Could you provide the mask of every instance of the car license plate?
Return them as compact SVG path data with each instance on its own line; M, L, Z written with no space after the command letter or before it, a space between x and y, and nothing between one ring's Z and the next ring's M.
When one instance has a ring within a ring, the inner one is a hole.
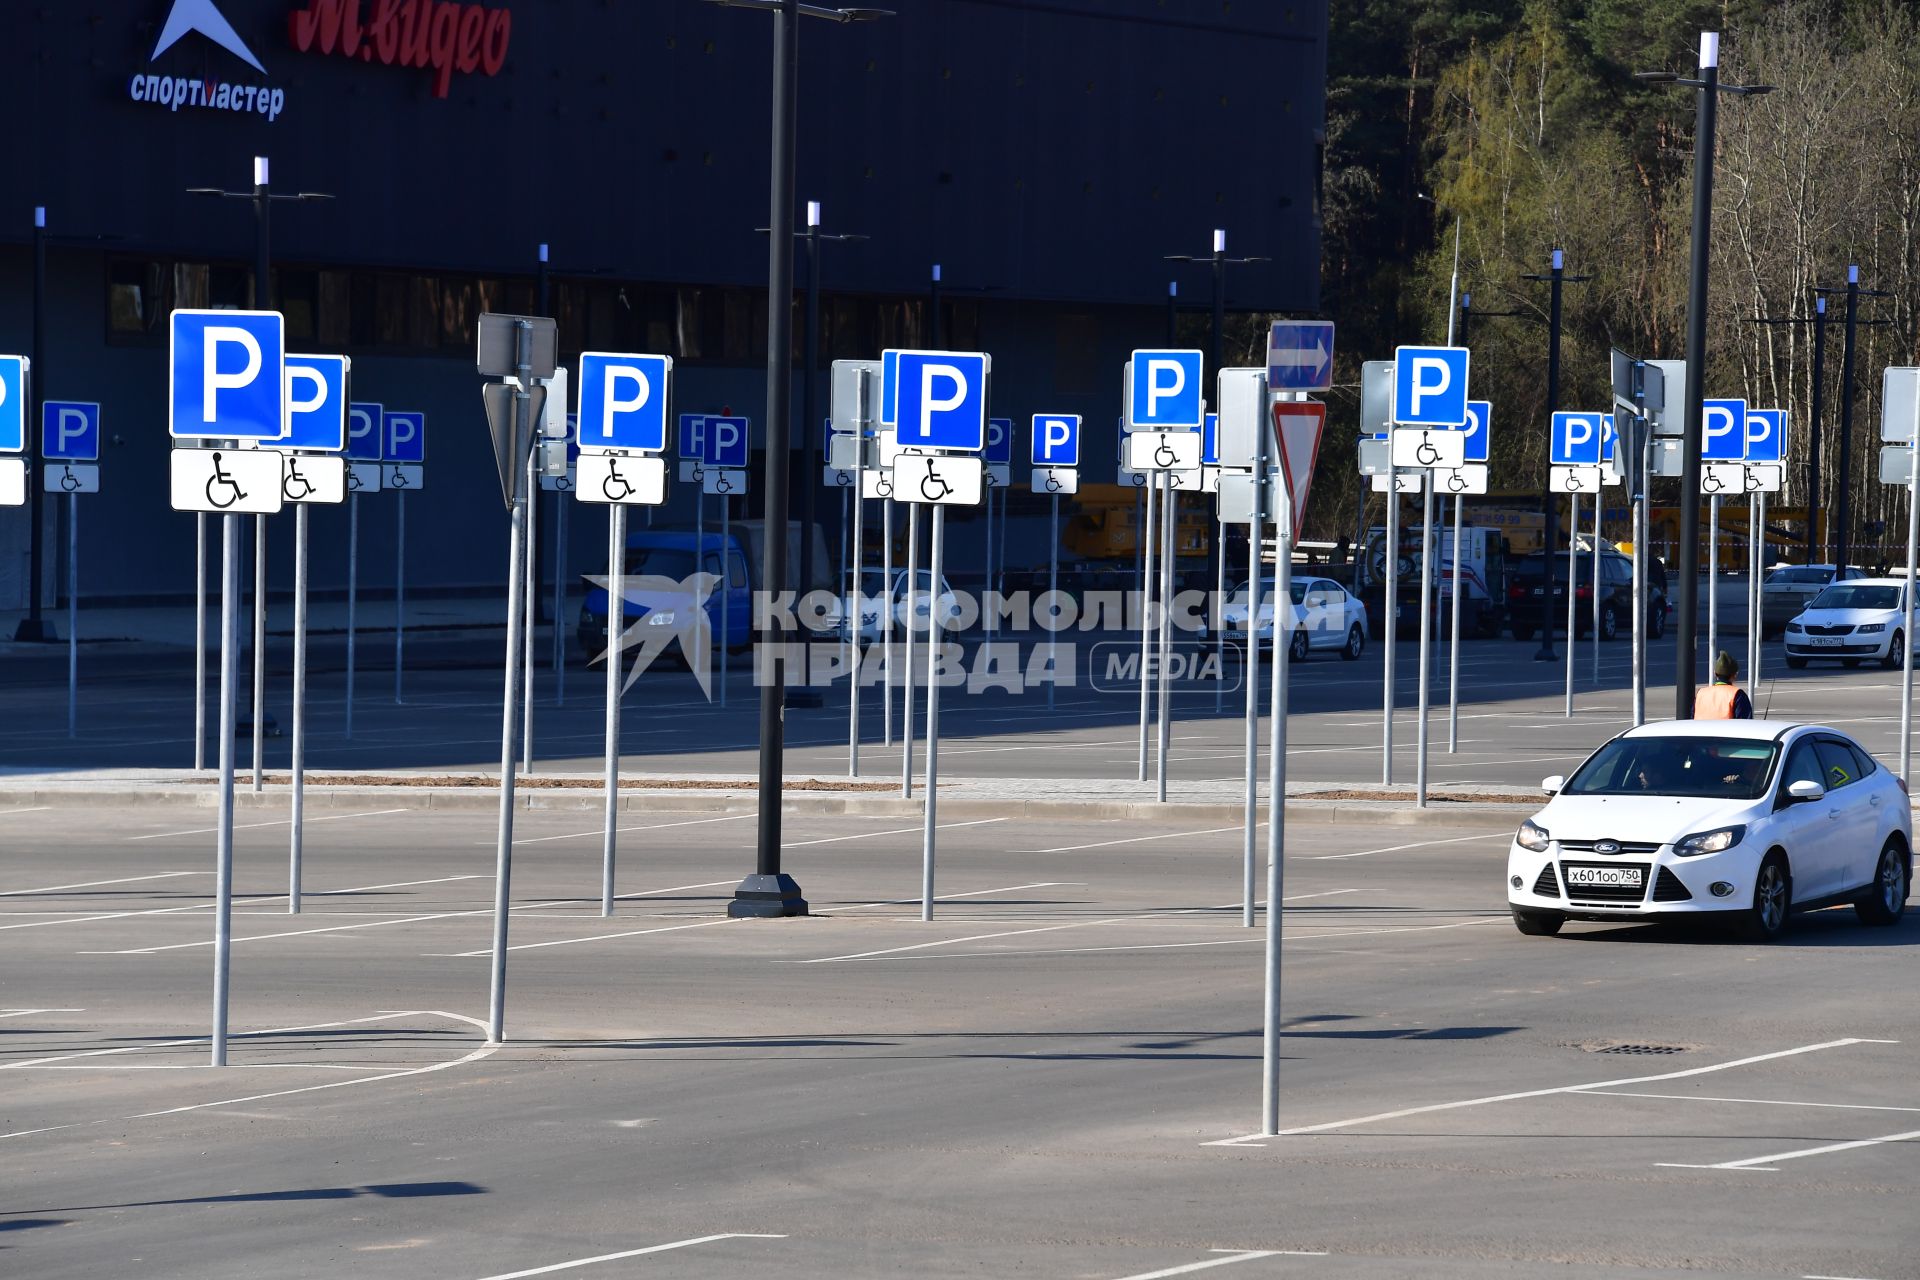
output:
M1839 637L1810 637L1808 642L1811 647L1839 647L1843 640Z
M1570 866L1565 869L1568 885L1609 886L1636 888L1643 885L1643 873L1640 867L1592 867Z
M1545 595L1545 590L1542 588L1534 588L1532 591L1532 595L1537 596L1541 596Z

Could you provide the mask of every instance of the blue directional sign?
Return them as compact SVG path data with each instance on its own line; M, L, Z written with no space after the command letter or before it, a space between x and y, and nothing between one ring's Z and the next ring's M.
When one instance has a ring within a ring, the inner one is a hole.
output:
M1013 423L1011 419L999 418L989 418L984 458L987 463L1011 463L1013 438Z
M169 434L176 439L237 439L278 440L286 429L284 318L277 312L222 310L175 310L170 316L169 402Z
M335 355L309 355L289 353L286 358L287 393L289 432L279 443L290 449L340 453L346 446L348 427L347 383L349 364L348 357Z
M383 418L382 461L393 463L418 464L425 461L425 413L410 411L387 411Z
M1280 321L1273 324L1270 331L1267 363L1269 389L1277 391L1321 391L1331 389L1335 325L1329 321Z
M1393 423L1403 426L1460 428L1468 423L1469 352L1466 348L1402 346L1395 351Z
M672 360L665 356L583 352L578 363L580 444L584 450L620 449L657 454L665 449Z
M988 359L983 353L897 351L895 405L897 443L903 447L932 448L977 453L984 448L986 437Z
M1749 409L1746 418L1746 460L1750 462L1777 463L1784 460L1786 419L1785 411L1776 409Z
M1465 444L1465 463L1488 463L1490 441L1491 405L1489 401L1468 401L1469 422Z
M1032 422L1032 462L1034 466L1077 467L1079 463L1079 438L1081 419L1078 415L1034 415Z
M891 427L896 423L897 369L899 350L888 350L882 352L880 426Z
M20 356L0 356L0 453L22 453L26 447L27 381L28 359Z
M1745 455L1747 407L1743 399L1710 400L1703 401L1702 422L1702 458L1707 461L1741 461Z
M706 461L706 415L686 413L677 416L677 454L682 460Z
M383 406L377 403L356 402L349 404L346 455L351 461L380 461L383 442Z
M1199 430L1203 426L1204 406L1201 352L1194 350L1135 350L1131 356L1131 399L1127 416L1129 429L1154 431Z
M750 422L746 417L707 416L703 420L705 452L703 460L707 465L719 468L745 468L748 464L749 456L748 441Z
M43 405L41 454L44 459L64 461L97 461L100 449L100 407L98 403L46 401Z
M1550 464L1557 466L1597 466L1602 462L1603 419L1606 415L1596 412L1557 412L1552 415L1550 446Z
M1218 435L1219 415L1215 413L1207 413L1204 420L1202 443L1202 455L1201 460L1203 465L1219 465L1219 444Z

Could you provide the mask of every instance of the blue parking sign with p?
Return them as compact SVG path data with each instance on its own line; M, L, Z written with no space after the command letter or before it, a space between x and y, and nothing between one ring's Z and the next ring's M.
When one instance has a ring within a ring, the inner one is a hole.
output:
M384 410L380 403L357 402L349 404L346 454L349 459L359 461L381 461L384 430Z
M0 453L22 453L26 447L27 378L28 362L24 356L0 356Z
M707 416L703 419L704 463L717 468L745 468L749 461L748 438L750 423L746 417L719 416Z
M169 400L169 433L175 439L232 439L279 440L286 431L284 318L277 312L218 310L175 310L170 316Z
M100 435L100 407L98 403L46 401L43 405L41 453L45 459L67 461L96 461L99 457Z
M1037 466L1078 467L1080 419L1078 415L1048 415L1034 415L1032 422L1032 463Z
M1135 350L1131 356L1131 402L1128 408L1128 426L1134 430L1200 430L1204 424L1202 354L1196 350Z
M1202 453L1201 460L1203 465L1219 465L1218 430L1219 415L1215 413L1206 413L1202 437Z
M417 411L388 411L383 416L382 460L386 462L414 464L424 463L425 457L425 414Z
M347 381L349 362L346 356L290 354L286 358L287 408L289 431L281 443L291 449L338 453L346 447L348 426Z
M578 358L580 445L585 450L619 449L658 454L665 450L672 361L667 356L586 352Z
M1469 422L1468 406L1470 359L1467 348L1402 346L1395 349L1394 374L1393 423L1403 426L1460 428Z
M706 444L705 415L685 413L677 416L677 454L681 459L705 462Z
M987 463L1011 463L1013 439L1013 423L1011 419L999 418L989 418L984 458Z
M1489 459L1491 408L1490 401L1468 401L1469 421L1467 431L1464 460L1468 463L1486 463Z
M1557 466L1599 466L1602 460L1603 414L1592 412L1556 412L1552 415L1550 445L1550 463Z
M1743 399L1704 400L1702 408L1702 459L1709 461L1739 461L1745 457L1747 407Z
M1783 461L1785 448L1785 411L1777 409L1749 409L1746 418L1746 460L1752 462L1773 463Z
M983 353L897 351L894 401L896 438L899 446L942 449L978 453L986 446L988 360Z

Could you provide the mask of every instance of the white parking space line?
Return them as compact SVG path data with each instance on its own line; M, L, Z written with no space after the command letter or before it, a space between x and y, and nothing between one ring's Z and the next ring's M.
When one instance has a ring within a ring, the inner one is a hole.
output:
M411 808L391 808L382 810L359 813L310 817L305 818L307 824L321 822L345 820L412 812ZM201 828L124 837L129 841L137 841L213 833L220 829L216 827ZM290 818L279 820L234 825L234 830L252 829L288 825L292 822Z
M935 901L948 901L985 896L994 894L1050 887L1083 887L1085 882L1036 882L974 891L937 895ZM919 896L907 898L821 908L815 909L814 914L871 909L878 907L921 902Z
M619 1260L734 1239L785 1239L786 1235L761 1233L722 1233L688 1239L637 1249L601 1255L485 1277L481 1280L517 1280Z
M86 1010L79 1008L50 1008L0 1009L0 1019L34 1015L38 1014L60 1012L82 1012Z
M1238 1263L1278 1256L1309 1257L1327 1257L1326 1252L1283 1250L1264 1250L1230 1251L1217 1249L1212 1252L1228 1255L1145 1273L1140 1273L1120 1278L1120 1280L1163 1280L1168 1277L1180 1276Z
M1776 1051L1721 1063L1671 1072L1508 1093L1400 1109L1393 1111L1280 1130L1276 1137L1316 1134L1414 1116L1499 1103L1700 1076L1744 1066L1861 1044L1896 1044L1895 1040L1850 1037ZM1260 1146L1267 1135L1254 1134L1201 1144L1205 1146Z
M1037 956L1204 948L1265 943L1264 935L1240 929L1240 936L1225 939L1177 943L1141 944L1119 944L1095 947L962 952L910 957L917 960L938 960L980 958L1019 958ZM1506 922L1504 917L1498 920L1471 920L1440 925L1391 927L1378 929L1342 930L1283 938L1283 945L1290 946L1336 938L1457 929Z
M781 963L811 964L856 961L1003 937L1020 936L1078 928L1133 922L1175 916L1221 911L1242 905L1237 901L1210 907L1190 908L1132 916L1120 916L1058 924L933 941L860 953L795 961L785 961Z
M617 828L619 833L631 833L671 828L746 820L758 816L752 812L724 816ZM590 831L579 832L514 840L514 847L563 840L604 836L604 827L598 827ZM495 841L476 842L478 847L495 847Z
M81 882L48 887L0 892L0 898L54 893L75 889L136 882L190 875L213 874L207 871L184 871L177 871L88 882Z
M0 816L5 816L46 811L52 808L52 806L32 806L0 810ZM38 737L44 736L41 731L35 730L31 736Z
M1512 835L1511 831L1503 830L1460 837L1429 840L1333 855L1310 856L1305 860L1340 860L1439 845L1488 840L1497 838L1510 839Z
M786 849L904 834L921 834L924 826L916 825L915 827L862 833L798 841L784 842L781 847ZM1008 821L1005 817L936 824L938 829L950 829L992 824Z
M215 904L210 901L170 907L75 916L20 924L0 925L0 930L6 930L64 924L72 924L155 915L211 910ZM354 887L338 890L308 891L307 897L341 896L356 893L482 878L478 873L410 882L398 882ZM235 901L251 904L286 899L286 894L267 895L236 895ZM123 954L119 952L81 952L78 954Z
M1710 1096L1600 1091L1583 1091L1583 1096L1596 1097L1613 1097L1777 1106L1886 1112L1920 1113L1920 1107L1812 1102L1803 1101Z
M1770 1155L1714 1164L1690 1164L1660 1163L1655 1167L1684 1168L1735 1171L1778 1171L1772 1167L1787 1161L1893 1143L1920 1140L1920 1129L1874 1138L1846 1141Z
M1192 831L1162 833L1153 835L1131 837L1083 844L1042 849L1013 851L1023 853L1054 853L1076 851L1157 840L1195 837L1243 830L1241 825Z

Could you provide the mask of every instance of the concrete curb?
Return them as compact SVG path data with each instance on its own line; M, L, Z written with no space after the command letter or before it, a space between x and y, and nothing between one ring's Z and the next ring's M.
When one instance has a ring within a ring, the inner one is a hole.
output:
M1115 800L1065 800L997 798L951 794L943 787L939 811L944 819L1019 818L1060 821L1089 820L1237 825L1245 814L1241 803ZM1299 822L1478 830L1515 827L1538 806L1440 801L1423 810L1411 803L1292 800L1285 805L1285 818ZM150 805L210 809L217 804L216 788L207 784L174 783L136 784L80 782L0 786L0 808ZM388 806L471 813L498 811L496 789L386 786L308 786L304 804L309 811L334 811ZM731 815L755 812L758 796L751 790L628 789L622 792L618 808L624 813ZM863 793L788 791L782 803L783 812L800 815L918 818L924 813L922 800ZM605 798L599 789L527 789L516 790L516 811L601 812ZM235 793L236 812L285 811L288 789L277 785L257 795L243 785ZM1262 802L1258 812L1264 821L1268 807Z

